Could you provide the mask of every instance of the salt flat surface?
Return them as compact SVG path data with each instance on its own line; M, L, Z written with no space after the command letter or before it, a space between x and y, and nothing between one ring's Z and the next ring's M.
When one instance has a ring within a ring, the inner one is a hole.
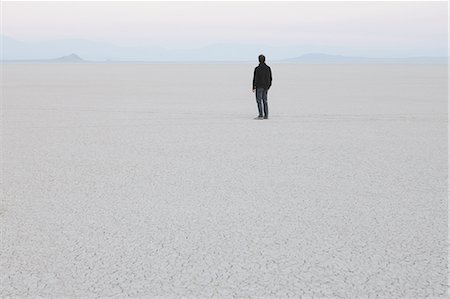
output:
M253 65L179 65L125 64L47 65L3 64L2 170L3 196L0 208L1 245L0 252L0 296L89 296L227 297L282 298L292 296L341 298L364 297L447 297L447 67L437 65L271 65L274 76L273 88L269 92L270 120L256 121L256 105L250 89Z

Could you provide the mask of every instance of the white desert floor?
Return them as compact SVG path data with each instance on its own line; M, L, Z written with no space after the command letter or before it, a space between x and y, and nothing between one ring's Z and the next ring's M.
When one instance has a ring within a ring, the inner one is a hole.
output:
M224 297L282 298L292 296L342 298L365 297L406 298L430 296L446 298L447 277L447 67L442 65L271 65L275 80L269 94L271 119L258 121L250 82L254 65L162 64L34 64L7 64L2 66L2 177L3 191L0 209L1 244L0 251L0 296L66 296Z

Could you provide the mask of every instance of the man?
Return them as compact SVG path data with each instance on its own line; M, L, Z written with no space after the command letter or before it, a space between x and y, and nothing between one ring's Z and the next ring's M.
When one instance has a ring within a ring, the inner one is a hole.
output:
M268 119L268 110L267 97L267 93L272 83L272 75L271 70L269 66L265 64L265 55L259 55L258 59L260 64L255 68L254 72L253 81L253 92L256 92L256 100L258 108L259 115L254 119Z

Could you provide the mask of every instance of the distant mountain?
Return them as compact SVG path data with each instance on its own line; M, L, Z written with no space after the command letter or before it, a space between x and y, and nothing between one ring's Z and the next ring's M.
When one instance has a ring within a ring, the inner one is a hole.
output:
M71 39L49 40L37 42L24 42L5 36L0 36L2 44L2 54L3 60L46 60L64 56L68 53L75 53L87 60L92 61L119 60L152 60L153 57L156 60L163 59L165 51L164 48L152 46L122 47L107 43L93 41L81 39Z
M76 54L72 53L72 54L64 56L58 57L60 58L48 59L29 59L9 60L3 60L6 62L13 62L26 63L30 62L35 63L83 63L90 62L83 59L79 56Z
M261 44L215 44L204 47L192 49L166 49L162 47L152 45L132 46L119 46L111 44L81 39L70 39L50 40L38 42L24 42L5 36L0 35L1 45L0 49L3 61L18 62L48 62L59 63L105 62L109 63L152 62L176 62L225 63L243 63L248 62L255 63L259 54L264 53L269 63L277 62L282 63L328 64L351 63L447 63L447 57L422 57L400 58L378 58L356 57L315 53L295 56L310 49L314 49L316 45L274 46L269 46ZM77 53L68 55L66 53Z
M385 63L418 64L445 64L449 61L447 57L418 57L396 58L379 58L357 57L338 55L332 55L320 53L311 53L296 57L280 60L280 62L288 63L319 64L381 64Z
M72 53L72 54L65 56L60 57L56 59L53 60L56 62L70 62L74 63L81 62L85 62L85 60L84 60L76 54Z
M311 47L307 45L287 46L270 46L262 44L214 44L203 47L191 49L167 49L159 46L151 45L129 46L118 46L113 44L82 39L69 39L49 40L38 42L27 42L19 41L10 37L0 35L3 60L33 60L50 59L67 55L67 53L75 53L87 60L92 61L143 61L152 62L175 61L256 61L257 56L262 53L271 58L271 61L296 56L299 52L299 48Z

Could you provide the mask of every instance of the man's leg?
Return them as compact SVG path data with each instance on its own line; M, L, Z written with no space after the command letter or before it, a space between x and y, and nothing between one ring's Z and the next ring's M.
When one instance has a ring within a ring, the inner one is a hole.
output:
M267 96L268 90L266 89L264 89L262 100L263 100L264 112L264 117L267 118L268 118L268 109Z
M256 99L259 115L257 116L262 117L263 117L263 91L265 91L261 88L257 88L256 91Z

